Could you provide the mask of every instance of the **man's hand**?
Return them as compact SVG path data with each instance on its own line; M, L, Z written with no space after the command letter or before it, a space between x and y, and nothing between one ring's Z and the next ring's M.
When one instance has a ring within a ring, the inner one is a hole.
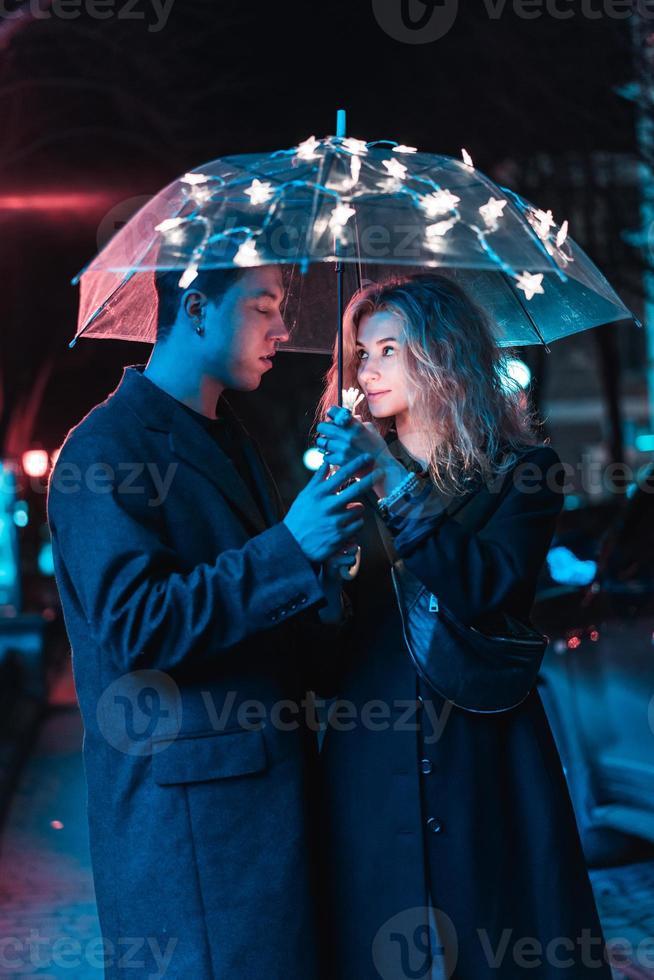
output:
M362 499L371 489L381 474L376 470L371 471L372 457L365 454L353 460L328 477L329 463L324 463L298 495L284 518L284 522L309 560L321 563L335 555L349 543L364 523L357 510L348 509L348 505ZM359 475L358 481L343 489L346 484Z

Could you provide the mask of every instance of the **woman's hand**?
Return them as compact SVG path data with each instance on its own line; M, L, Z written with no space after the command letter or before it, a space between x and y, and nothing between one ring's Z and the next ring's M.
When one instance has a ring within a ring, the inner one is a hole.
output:
M372 422L362 422L345 409L333 405L327 412L331 422L321 421L317 427L318 436L316 440L316 447L324 452L325 460L334 466L342 466L365 453L372 455L375 467L382 472L381 478L375 485L375 490L379 496L384 496L405 479L407 474L405 468L394 458L385 441Z

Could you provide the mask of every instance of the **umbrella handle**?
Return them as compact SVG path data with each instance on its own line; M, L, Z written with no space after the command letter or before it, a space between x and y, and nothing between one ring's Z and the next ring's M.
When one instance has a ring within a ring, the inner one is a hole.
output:
M356 559L354 565L349 568L340 568L340 577L345 581L353 580L358 574L360 568L361 558L361 547L357 545ZM328 475L331 476L339 468L331 464L330 466Z

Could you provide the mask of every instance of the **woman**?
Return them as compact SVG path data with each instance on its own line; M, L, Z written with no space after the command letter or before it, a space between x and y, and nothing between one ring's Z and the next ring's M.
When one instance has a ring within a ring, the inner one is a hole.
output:
M374 489L386 505L366 507L360 572L347 587L354 612L348 646L339 651L338 668L323 693L339 695L324 740L326 923L325 959L330 980L357 980L452 977L462 980L514 980L525 975L543 980L611 979L603 939L562 768L537 690L532 687L517 705L489 714L459 708L419 680L408 655L391 581L389 555L402 557L405 566L463 623L492 629L505 612L528 622L536 584L563 502L563 468L555 451L537 440L519 394L508 391L503 355L494 342L488 322L453 279L437 274L425 274L365 287L351 301L344 316L344 383L365 393L358 418L337 407L337 364L330 369L320 409L317 444L338 467L363 452L371 452L382 475ZM489 669L486 694L502 700L501 681ZM494 495L490 516L475 505L484 489Z

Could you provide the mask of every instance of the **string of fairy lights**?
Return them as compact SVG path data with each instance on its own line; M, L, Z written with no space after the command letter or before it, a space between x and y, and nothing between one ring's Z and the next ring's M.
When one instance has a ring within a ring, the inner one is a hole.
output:
M408 197L430 223L425 224L423 246L436 257L447 249L447 238L457 226L464 225L475 235L485 254L524 294L527 301L544 292L543 272L517 271L503 259L493 247L492 238L510 213L528 223L525 227L559 278L566 281L565 269L574 260L568 241L568 221L558 227L551 212L533 208L507 190L508 197L496 197L497 187L476 169L470 154L463 148L462 161L439 158L474 173L482 185L489 186L489 200L478 208L480 220L474 223L465 220L459 208L461 197L429 176L413 173L402 159L417 153L417 148L386 140L367 142L350 137L327 137L321 140L311 136L295 147L275 152L270 158L290 158L292 162L315 162L317 175L322 173L321 160L328 153L344 161L347 175L341 177L339 186L324 184L319 180L286 180L277 182L248 175L226 180L223 176L193 172L185 174L181 181L186 198L193 208L188 214L165 219L155 226L167 245L184 246L189 225L202 230L179 280L179 287L185 289L196 279L208 250L218 242L233 241L238 244L232 261L235 266L256 266L270 261L258 246L290 190L302 188L333 202L329 217L315 222L316 235L329 229L334 239L334 260L340 244L345 241L348 227L357 214L357 197L364 197L369 204L371 190L361 184L362 173L377 179L374 186L379 194ZM244 225L216 231L213 220L202 210L219 195L226 195L237 190L245 195L253 212L260 219L257 226ZM369 152L375 147L388 147L389 156L371 161ZM304 273L307 269L311 256L303 255L298 258Z

